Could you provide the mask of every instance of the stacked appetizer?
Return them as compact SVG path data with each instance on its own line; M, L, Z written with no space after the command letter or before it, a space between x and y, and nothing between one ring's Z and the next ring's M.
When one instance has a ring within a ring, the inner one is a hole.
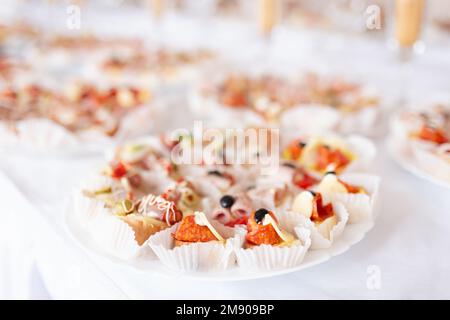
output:
M149 138L119 146L103 171L89 180L74 196L74 215L95 241L110 254L125 259L158 259L170 269L185 272L213 270L218 271L238 267L244 270L275 270L299 266L308 250L318 250L330 247L345 230L347 225L371 221L379 182L378 176L354 172L367 167L374 155L374 147L370 141L359 137L342 138L337 136L301 137L287 143L280 152L279 165L270 173L263 171L260 164L237 164L226 161L229 150L227 144L232 138L205 143L212 151L197 164L175 163L175 152L185 152L193 145L192 136L182 134L176 139L169 139L165 136Z

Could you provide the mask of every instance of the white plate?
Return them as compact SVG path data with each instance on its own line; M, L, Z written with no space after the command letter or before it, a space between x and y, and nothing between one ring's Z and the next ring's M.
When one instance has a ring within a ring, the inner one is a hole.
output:
M421 178L440 186L450 189L450 183L442 179L438 176L432 172L427 170L421 166L418 165L413 154L411 153L409 149L403 146L396 141L394 137L391 136L386 139L386 145L389 153L394 160L402 167L414 175Z
M374 226L374 220L371 220L356 224L346 226L342 235L327 249L308 251L301 265L291 268L269 271L263 271L245 272L236 267L223 272L208 272L178 273L165 267L156 257L154 260L139 258L129 261L119 259L107 253L98 246L92 238L87 230L83 228L73 213L72 207L70 204L66 207L65 214L65 226L69 234L82 248L89 253L93 253L99 258L103 259L105 263L117 264L128 267L130 272L138 272L143 281L146 274L157 274L164 277L176 278L180 277L205 281L215 281L219 282L248 280L276 276L291 273L323 263L333 257L343 253L350 249L350 247L362 240L367 232Z

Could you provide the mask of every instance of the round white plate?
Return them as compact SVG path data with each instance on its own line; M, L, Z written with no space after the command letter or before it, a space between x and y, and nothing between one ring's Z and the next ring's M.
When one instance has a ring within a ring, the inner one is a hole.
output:
M250 272L241 270L237 267L221 272L204 272L182 273L171 270L164 266L156 257L138 258L128 261L119 259L107 253L97 245L87 230L83 228L73 213L72 207L70 204L66 207L65 216L65 226L72 238L88 253L95 254L98 258L102 258L106 263L117 264L128 267L130 272L138 272L141 277L145 277L145 275L150 273L153 275L157 274L161 276L175 278L179 277L207 281L219 281L217 282L248 280L276 276L291 273L323 263L333 257L343 253L350 249L350 247L362 240L367 232L374 226L374 221L371 220L356 224L347 225L342 235L334 242L330 248L326 249L308 251L301 265L295 267L269 271L261 271L257 270Z
M430 171L430 172L421 166L418 165L413 155L407 147L400 144L391 136L386 139L386 145L389 153L394 160L402 167L407 171L418 177L419 177L440 186L450 189L450 183L442 179L437 175Z

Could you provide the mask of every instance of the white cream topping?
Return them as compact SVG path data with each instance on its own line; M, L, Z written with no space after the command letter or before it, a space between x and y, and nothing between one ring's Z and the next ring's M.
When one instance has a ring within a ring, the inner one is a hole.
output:
M208 228L219 241L224 241L224 239L210 223L203 212L196 211L194 214L195 218L195 223L201 226L205 226L208 227Z
M263 219L262 224L265 226L270 224L275 230L279 237L285 242L289 242L294 241L294 237L291 235L287 233L282 231L277 224L273 218L270 214L266 214Z

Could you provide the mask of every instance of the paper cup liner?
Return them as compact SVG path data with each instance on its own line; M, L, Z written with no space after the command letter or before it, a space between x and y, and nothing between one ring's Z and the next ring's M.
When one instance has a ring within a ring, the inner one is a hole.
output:
M373 210L378 194L380 179L378 176L356 173L346 173L339 177L343 181L352 185L364 187L368 194L334 193L324 193L323 195L325 203L332 202L337 202L342 203L349 213L348 223L353 224L373 218Z
M99 215L103 215L107 214L107 210L103 201L91 198L83 195L81 191L76 191L73 195L73 200L74 212L81 225L87 227L93 220L93 219Z
M306 253L311 245L310 232L308 229L301 227L297 227L297 232L296 232L298 239L295 243L290 246L283 247L266 245L255 246L247 249L241 248L236 249L236 254L238 266L245 271L263 270L264 271L295 267L301 264Z
M47 119L28 119L17 122L18 139L18 143L25 146L39 149L64 147L65 148L77 146L78 142L75 135L63 127Z
M235 256L234 251L242 246L243 236L241 228L229 228L213 221L210 222L224 238L227 239L225 244L214 241L210 242L186 244L178 247L174 247L174 240L172 235L176 230L178 225L173 226L156 234L149 239L149 245L156 255L165 266L175 271L181 272L212 271L222 271L232 267L235 263Z
M126 260L130 260L144 255L148 258L155 258L147 244L149 240L154 234L141 245L139 245L135 238L135 231L127 223L116 216L107 213L103 213L94 217L89 225L89 231L94 241L104 250L109 254L120 259Z
M335 239L341 235L344 230L348 220L349 216L348 212L344 206L344 205L338 202L332 202L335 213L337 217L337 224L331 229L329 239L321 234L314 223L309 219L299 214L297 214L300 224L295 228L296 232L298 227L303 227L307 229L311 232L311 248L312 250L329 248L332 244ZM301 236L297 234L299 237Z

